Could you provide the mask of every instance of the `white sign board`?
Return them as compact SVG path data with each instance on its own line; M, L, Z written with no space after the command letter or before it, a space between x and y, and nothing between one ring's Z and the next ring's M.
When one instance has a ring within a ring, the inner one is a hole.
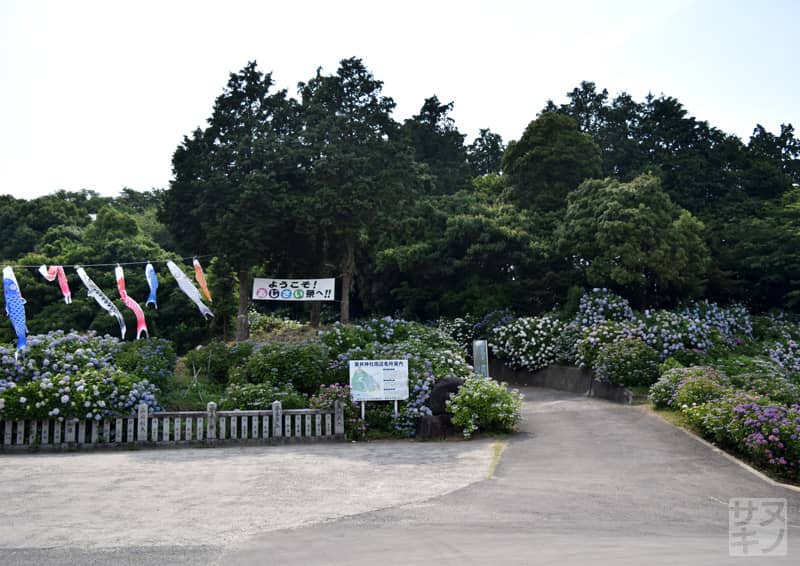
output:
M408 360L355 360L349 362L351 396L354 401L404 400L409 398L408 379Z
M254 280L252 299L257 300L302 301L331 301L335 299L335 278L315 279L290 279L256 278Z

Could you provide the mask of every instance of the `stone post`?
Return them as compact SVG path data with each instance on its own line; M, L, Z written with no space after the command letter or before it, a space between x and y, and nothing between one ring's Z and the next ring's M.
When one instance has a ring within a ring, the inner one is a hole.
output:
M148 405L144 403L140 403L138 406L137 422L138 420L137 433L136 443L143 443L147 441L148 437Z
M334 433L337 438L344 438L345 430L344 424L343 405L341 401L337 400L334 405Z
M273 426L273 437L278 438L282 437L283 433L282 420L282 405L280 401L276 401L272 403Z
M207 406L207 440L213 441L216 440L217 434L217 420L216 414L217 406L215 402L210 402Z

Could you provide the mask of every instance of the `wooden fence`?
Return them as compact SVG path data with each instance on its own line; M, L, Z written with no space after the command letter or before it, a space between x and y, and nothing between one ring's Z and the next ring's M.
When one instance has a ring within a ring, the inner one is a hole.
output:
M333 411L310 410L283 410L280 402L276 401L269 410L239 411L218 411L215 403L209 403L205 412L149 412L146 404L139 404L137 414L127 417L113 417L100 420L84 419L9 420L0 420L0 451L54 450L96 448L238 444L271 444L344 439L343 405L337 400Z

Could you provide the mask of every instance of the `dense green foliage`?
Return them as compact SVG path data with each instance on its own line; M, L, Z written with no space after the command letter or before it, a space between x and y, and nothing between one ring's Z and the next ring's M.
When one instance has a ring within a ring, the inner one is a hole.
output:
M173 155L174 176L168 189L141 193L125 188L113 199L90 191L58 192L31 201L0 197L0 253L7 264L65 264L75 300L70 306L60 301L57 286L42 279L34 269L17 268L32 333L74 329L114 333L116 323L82 293L70 265L112 264L86 270L115 302L113 263L153 261L161 276L158 310L146 310L151 335L171 340L179 353L215 337L246 337L252 275L339 276L340 318L392 312L419 321L509 308L519 316L539 315L559 307L574 308L583 288L608 287L641 309L673 307L688 299L746 304L753 312L800 309L800 156L800 141L787 123L776 134L757 124L749 140L740 140L693 116L674 98L664 95L637 100L623 92L613 97L590 82L580 83L561 105L551 102L528 124L520 138L507 143L487 128L469 142L450 116L456 103L429 96L415 115L399 123L393 115L395 104L360 58L348 58L331 75L320 71L299 86L297 97L275 88L272 77L253 62L230 76L203 128L188 133ZM159 263L197 254L215 256L204 261L214 298L215 318L206 324ZM148 295L141 264L126 267L129 295L141 302ZM319 306L296 305L292 314L319 313ZM11 325L0 325L0 342L12 341ZM132 328L132 313L116 303ZM265 313L271 306L260 302L254 308Z
M609 345L601 350L597 358L595 371L598 379L619 385L628 386L651 386L658 377L658 353L639 338L629 338Z

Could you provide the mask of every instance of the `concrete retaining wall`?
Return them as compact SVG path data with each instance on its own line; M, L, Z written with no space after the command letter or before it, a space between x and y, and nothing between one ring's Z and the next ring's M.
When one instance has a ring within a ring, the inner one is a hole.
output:
M626 388L595 380L592 371L572 366L554 364L535 372L531 372L524 369L514 369L507 366L501 361L496 359L489 359L490 376L495 379L517 385L544 387L586 395L624 404L630 404L633 397L632 393Z

